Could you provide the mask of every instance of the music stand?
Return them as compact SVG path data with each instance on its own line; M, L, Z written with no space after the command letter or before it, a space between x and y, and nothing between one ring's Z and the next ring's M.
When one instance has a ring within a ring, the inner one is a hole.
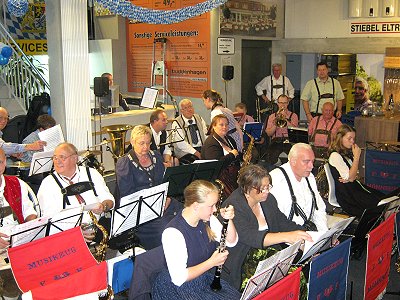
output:
M298 143L304 143L308 144L309 143L308 136L308 131L306 128L292 127L289 126L288 129L288 136L289 142L293 144Z
M160 142L159 147L163 146L167 146L171 149L172 165L173 167L175 164L175 153L173 144L184 141L184 137L181 136L178 131L178 127L176 128L165 131L170 133L166 136L166 141L169 141L167 142L161 143ZM177 133L180 139L176 140L175 137L175 133Z
M15 226L10 236L10 247L14 247L51 235L70 229L75 227L80 226L82 219L82 206L72 208L63 210L58 213L52 217L43 217Z
M245 122L243 128L246 133L250 134L254 139L256 141L260 141L262 134L262 130L263 124L260 122ZM250 142L250 138L246 135L248 134L244 134L243 137L243 142L246 143Z
M337 239L350 224L354 221L355 217L350 217L340 221L336 223L328 230L324 232L307 232L310 234L314 241L312 242L305 241L305 244L303 252L303 256L300 258L299 263L303 262L311 257L315 254L326 250L336 243Z
M119 237L121 235L157 218L162 217L164 210L164 205L166 200L168 187L168 183L164 183L157 186L142 190L122 198L120 207L113 210L112 217L110 235L110 239ZM127 239L126 244L131 243Z
M209 181L213 181L218 177L222 167L223 163L222 161L215 161L203 163L198 163L199 161L194 161L196 162L189 165L183 165L167 168L163 178L163 182L169 182L168 195L174 197L183 195L183 189L193 181L197 179L201 179Z
M260 261L254 274L248 281L240 299L243 300L252 299L257 295L261 293L268 287L272 285L284 277L287 273L301 245L301 240L292 245L278 252L272 256L262 261Z
M28 177L34 175L52 171L53 163L52 159L54 152L55 151L50 151L46 152L36 152L33 154Z
M140 107L143 107L153 109L158 96L158 89L154 88L146 87L145 88L142 95L142 99L140 105Z

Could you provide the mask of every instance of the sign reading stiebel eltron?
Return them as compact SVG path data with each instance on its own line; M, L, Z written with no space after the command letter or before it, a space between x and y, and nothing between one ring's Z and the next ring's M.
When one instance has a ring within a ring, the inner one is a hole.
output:
M400 33L400 21L396 22L351 22L350 25L350 34L354 35L355 34L379 34L396 33Z

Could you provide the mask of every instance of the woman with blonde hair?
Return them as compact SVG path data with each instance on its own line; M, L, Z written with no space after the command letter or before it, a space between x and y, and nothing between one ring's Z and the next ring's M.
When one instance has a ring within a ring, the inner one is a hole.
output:
M195 180L184 191L185 202L183 211L172 220L162 234L162 244L168 269L161 272L157 277L153 285L152 296L153 300L168 299L214 300L218 299L240 299L240 293L225 282L221 281L222 287L220 291L213 291L210 287L213 280L213 272L207 272L224 263L228 255L228 251L218 252L217 247L221 238L222 226L214 215L217 210L216 205L219 200L219 191L212 183L202 180ZM229 247L234 246L238 240L235 227L232 221L234 217L234 210L233 205L219 210L222 218L228 220L225 243Z

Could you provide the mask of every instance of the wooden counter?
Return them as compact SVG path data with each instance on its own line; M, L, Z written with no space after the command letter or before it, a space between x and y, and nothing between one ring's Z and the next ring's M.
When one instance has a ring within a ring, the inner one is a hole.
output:
M92 133L93 145L98 145L104 139L102 138L110 139L109 134L101 131L101 127L112 125L136 125L145 124L149 123L151 113L155 110L153 109L136 109L134 110L126 111L110 114L98 116L92 116ZM97 150L101 150L103 154L102 160L106 171L114 170L114 161L110 152L106 151L106 146L102 146L100 147L96 147ZM169 119L174 119L174 109L172 105L163 105L165 109L164 109ZM126 141L129 141L130 135L130 129L126 134ZM101 161L101 157L97 157L98 160ZM111 143L107 145L111 147Z
M367 142L373 142L378 143L386 141L390 141L399 142L399 135L400 113L397 112L393 118L388 118L384 116L369 117L365 117L359 116L355 118L355 127L357 131L356 136L356 140L357 144L361 147L365 147Z
M356 142L359 147L363 148L359 170L360 176L363 177L365 176L365 171L364 167L365 163L365 152L366 142L380 143L384 143L388 141L395 142L399 142L399 134L400 114L398 111L393 118L388 118L384 116L368 117L357 116L354 121L356 132Z

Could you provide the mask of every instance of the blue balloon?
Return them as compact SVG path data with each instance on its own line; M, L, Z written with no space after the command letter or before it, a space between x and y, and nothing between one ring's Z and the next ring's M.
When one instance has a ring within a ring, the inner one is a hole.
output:
M7 58L11 57L12 53L12 48L9 46L7 45L3 47L1 51L1 55Z
M7 64L9 60L9 58L7 58L0 54L0 65L3 66Z

